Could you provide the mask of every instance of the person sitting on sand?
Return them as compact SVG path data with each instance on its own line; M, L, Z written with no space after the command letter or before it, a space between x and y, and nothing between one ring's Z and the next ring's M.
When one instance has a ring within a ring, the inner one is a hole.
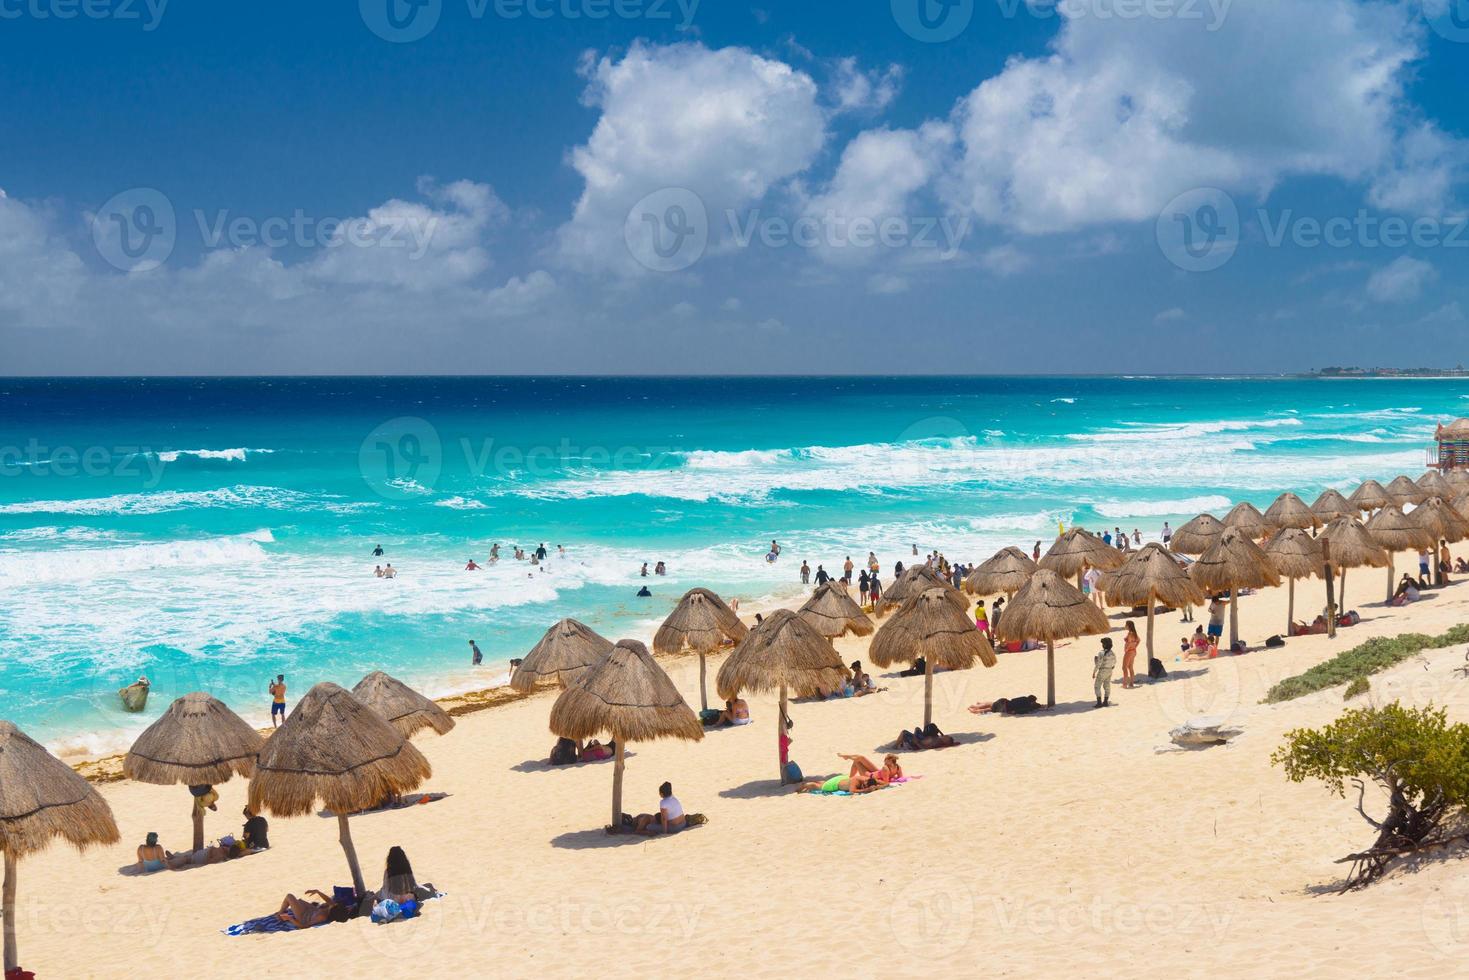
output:
M824 795L832 795L843 792L855 795L870 792L882 788L887 784L880 784L870 775L863 773L852 773L845 777L836 775L824 780L811 780L802 782L796 786L795 791L799 793L818 792Z
M736 698L731 700L727 700L725 710L720 713L719 718L716 724L720 726L741 726L750 724L752 720L747 702L741 698Z
M852 674L851 683L855 693L859 695L870 693L875 689L872 679L863 669L860 661L853 661L850 667Z
M392 846L387 853L382 885L377 894L378 901L391 900L401 905L408 901L418 900L425 889L431 892L431 886L420 887L416 881L411 864L400 846Z
M168 867L168 861L169 855L159 843L159 835L155 832L150 832L146 835L145 843L137 848L138 866L139 873L152 873L164 870Z
M923 676L926 672L926 660L922 656L918 656L910 667L899 672L899 676L907 677L910 676Z
M859 754L839 754L839 758L850 762L849 776L866 775L882 785L904 777L901 766L896 755L890 753L885 755L882 767L877 766L868 758Z
M305 892L306 896L315 895L321 898L320 902L308 901L290 894L286 895L277 914L277 919L296 929L307 929L330 921L345 922L350 916L350 912L321 891L312 889Z
M576 744L572 739L562 737L558 739L549 756L549 763L554 766L572 765L578 761L578 752Z
M243 844L247 850L258 850L267 849L271 846L268 841L268 822L264 816L258 814L247 805L243 810L243 815L246 819L242 831Z
M936 749L957 746L956 739L942 732L935 723L930 723L926 728L922 727L916 728L912 731L902 731L897 740L898 747L914 751Z
M1392 606L1401 606L1411 602L1417 602L1421 597L1421 592L1417 583L1409 575L1404 574L1390 602Z
M1461 557L1455 560L1454 571L1459 574L1469 573L1469 561Z
M1205 634L1202 626L1196 628L1192 641L1191 650L1185 655L1184 659L1191 660L1205 660L1214 658L1218 656L1217 638Z
M661 833L671 833L683 828L688 822L681 803L673 794L671 783L665 782L659 787L660 801L658 814L642 814L636 817L633 830L638 834L653 835Z

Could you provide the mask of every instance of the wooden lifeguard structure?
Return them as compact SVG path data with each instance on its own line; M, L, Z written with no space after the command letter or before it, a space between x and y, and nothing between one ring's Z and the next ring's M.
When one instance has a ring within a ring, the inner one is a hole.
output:
M1430 461L1430 465L1443 473L1458 470L1469 470L1469 418L1461 418L1447 425L1440 423L1435 432L1435 448L1436 458Z

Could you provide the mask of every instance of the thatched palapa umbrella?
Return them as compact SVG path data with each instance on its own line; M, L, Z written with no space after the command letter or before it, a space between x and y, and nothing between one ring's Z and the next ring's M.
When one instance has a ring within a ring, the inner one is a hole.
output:
M988 560L975 567L963 581L964 590L975 595L991 595L1002 593L1010 598L1024 586L1039 567L1024 551L1012 546L1001 550Z
M1375 511L1393 503L1392 497L1378 481L1369 479L1361 484L1348 498L1348 502L1355 507L1358 513Z
M1387 567L1391 557L1373 538L1360 521L1349 518L1337 518L1320 535L1329 543L1329 557L1331 566L1339 576L1340 587L1337 591L1338 608L1345 608L1344 593L1347 569L1355 567Z
M1354 519L1360 516L1360 511L1338 491L1334 489L1328 489L1321 494L1311 506L1311 510L1325 524L1342 517Z
M1454 489L1456 493L1462 493L1469 489L1469 470L1458 469L1456 470L1450 470L1443 474L1444 480Z
M1079 589L1083 575L1088 565L1104 572L1119 568L1126 558L1122 551L1105 543L1099 538L1080 528L1073 528L1059 536L1039 562L1039 568L1053 571L1067 580L1075 577Z
M703 726L643 643L633 640L620 640L606 658L586 671L560 694L550 713L550 730L558 736L580 741L605 733L616 745L610 833L620 832L621 826L624 753L627 742L644 742L664 738L678 738L694 741L703 739Z
M1253 540L1259 540L1274 532L1279 526L1270 520L1253 505L1247 502L1242 502L1234 507L1224 519L1223 524L1227 527L1237 528Z
M1384 488L1392 503L1400 508L1423 503L1429 495L1412 480L1406 476L1399 476L1394 479Z
M787 698L792 691L798 696L827 695L839 689L850 673L828 639L801 615L782 609L769 615L744 638L721 667L716 679L717 690L721 698L732 700L745 691L756 693L779 690L778 740L783 734L788 713ZM779 777L784 784L786 774L782 771Z
M1102 611L1077 589L1052 570L1041 568L1008 606L997 628L999 639L1008 641L1043 640L1047 645L1047 702L1050 707L1055 705L1055 640L1102 634L1109 632L1109 623Z
M1214 593L1228 590L1230 594L1230 645L1232 650L1238 640L1238 601L1240 588L1258 588L1280 585L1280 578L1263 550L1251 540L1247 534L1236 528L1227 528L1216 543L1189 568L1189 575L1201 588Z
M266 741L257 731L219 700L205 693L195 692L176 699L158 720L140 735L124 758L124 775L131 779L158 785L213 785L226 782L236 775L248 778L253 774L256 757ZM193 808L193 848L196 852L204 847L204 808L196 803Z
M1155 605L1160 601L1172 608L1181 609L1204 602L1203 593L1180 565L1178 559L1158 543L1150 543L1132 554L1123 566L1105 577L1105 590L1109 598L1123 605L1145 604L1147 608L1147 651L1150 658L1154 656Z
M960 590L956 589L940 575L938 571L925 562L910 567L889 587L882 593L880 607L883 612L899 607L911 599L933 588L942 588L947 599L959 609L967 613L970 607L968 600Z
M1429 470L1413 482L1428 496L1437 496L1451 501L1458 491L1452 483L1436 470Z
M582 673L606 657L613 647L612 642L577 620L566 617L550 627L511 675L510 686L517 691L528 693L540 683L556 682L563 688L574 682Z
M1201 555L1214 545L1225 530L1224 524L1209 514L1201 514L1174 531L1169 548L1175 553L1192 556Z
M1264 550L1276 572L1288 580L1287 636L1294 627L1294 587L1297 579L1307 579L1322 574L1325 562L1319 540L1299 528L1285 527L1276 533L1265 546Z
M693 588L686 593L655 634L653 641L653 652L659 655L669 655L691 650L699 656L701 708L707 710L706 656L727 642L737 643L746 637L748 629L720 597L709 589Z
M1374 542L1386 550L1387 564L1387 602L1392 600L1395 590L1394 554L1398 551L1408 550L1417 551L1424 548L1432 548L1434 543L1433 535L1404 513L1394 504L1380 510L1366 522L1365 527Z
M437 734L444 735L455 726L454 719L437 703L410 688L404 683L381 671L373 671L361 679L352 691L352 695L381 716L406 738L410 738L423 728L432 728Z
M57 837L82 850L94 844L112 844L121 839L109 806L87 781L8 721L0 721L0 849L4 862L3 897L3 966L6 973L19 968L16 933L16 896L19 860L47 847Z
M1469 491L1460 494L1453 499L1452 505L1459 514L1469 520Z
M249 788L249 804L252 810L287 817L309 814L319 802L337 816L340 841L359 897L367 893L350 830L349 815L381 804L387 798L411 791L433 774L428 760L391 724L336 684L325 682L315 685L297 704L284 723L274 731L260 752Z
M1439 541L1454 543L1469 537L1469 520L1439 497L1431 497L1407 515L1411 521L1430 534L1428 547L1432 555L1431 566L1434 570L1436 584L1443 585L1443 571L1440 564L1436 546Z
M977 658L988 668L998 663L992 645L965 612L957 611L941 590L931 589L905 603L877 634L869 649L869 657L878 667L887 668L896 663L915 664L920 657L925 661L925 687L924 728L932 722L932 686L935 667L953 670L969 669Z
M849 595L844 584L838 579L832 579L816 589L812 596L799 610L798 615L824 636L832 639L851 633L858 636L868 636L874 632L875 626L864 610Z
M1324 524L1323 518L1317 514L1296 494L1287 492L1280 495L1263 514L1264 518L1277 528L1291 528L1307 530L1318 528Z

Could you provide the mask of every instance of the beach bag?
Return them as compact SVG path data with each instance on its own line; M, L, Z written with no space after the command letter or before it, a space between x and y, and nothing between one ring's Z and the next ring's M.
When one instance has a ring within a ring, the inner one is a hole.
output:
M1285 641L1280 635L1273 635L1267 639L1265 646L1268 648L1277 648L1285 646Z
M1246 653L1249 650L1247 644L1242 640L1238 640L1230 646L1230 652L1237 655Z
M700 720L703 726L708 727L715 725L719 720L721 712L715 709L702 709L699 714Z
M1148 667L1148 676L1154 680L1166 678L1167 672L1162 662L1157 657L1150 657Z
M390 899L385 899L378 902L373 906L370 916L371 921L376 924L385 924L404 917L403 908L396 902Z
M783 770L785 781L790 784L798 784L804 781L803 773L799 766L793 760L787 762Z

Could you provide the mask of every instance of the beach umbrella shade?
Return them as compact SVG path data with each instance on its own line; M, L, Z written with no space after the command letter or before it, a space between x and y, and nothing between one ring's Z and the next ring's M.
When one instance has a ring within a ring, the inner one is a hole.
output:
M1012 546L1003 549L986 561L975 567L963 581L964 590L975 595L992 595L1002 593L1011 598L1027 583L1039 566L1024 551Z
M1040 568L1053 571L1065 579L1076 579L1079 588L1082 576L1089 565L1104 572L1120 567L1127 557L1121 550L1105 543L1099 538L1080 528L1073 528L1059 536L1038 564Z
M1413 482L1428 496L1437 496L1451 501L1459 492L1452 483L1436 470L1429 470Z
M933 568L926 563L921 563L906 569L881 596L881 609L886 611L897 608L909 600L933 588L942 588L947 599L959 609L967 613L969 609L969 601L960 590L956 589Z
M1348 498L1349 503L1356 508L1358 514L1350 515L1354 517L1361 513L1374 511L1393 503L1393 498L1378 481L1369 479L1361 484Z
M560 694L550 713L550 729L557 736L581 741L604 734L615 744L611 833L621 829L623 775L626 743L672 738L696 741L703 739L703 727L672 682L641 641L619 640L606 658L584 672Z
M801 615L782 609L770 614L746 636L722 665L716 679L716 686L721 698L732 700L744 692L779 691L778 739L783 733L788 713L788 696L824 696L840 689L850 672L826 636ZM783 783L786 777L782 770L780 777Z
M1450 486L1454 488L1456 493L1461 493L1469 491L1469 470L1461 470L1450 470L1443 474L1444 479Z
M412 689L401 681L381 671L373 671L362 678L352 690L352 696L387 720L406 739L426 728L431 728L439 735L445 734L455 726L454 719L437 703Z
M8 721L0 721L0 852L3 856L4 876L0 894L3 898L3 965L6 973L19 968L16 929L16 898L19 860L47 847L57 837L82 850L92 845L117 843L120 837L110 806L87 781Z
M1395 578L1394 557L1396 551L1417 551L1434 546L1434 536L1411 517L1404 514L1398 506L1390 505L1381 509L1366 522L1365 527L1371 537L1378 545L1386 550L1387 560L1387 601L1391 601L1395 591Z
M1301 528L1285 527L1272 536L1263 549L1277 573L1288 580L1287 635L1294 628L1294 587L1297 579L1306 579L1323 574L1325 562L1320 541Z
M1238 640L1238 606L1239 590L1243 588L1260 588L1280 585L1280 577L1263 550L1244 532L1237 528L1227 528L1216 543L1189 568L1189 576L1205 591L1216 593L1228 590L1230 594L1230 647L1234 647Z
M838 579L833 579L820 586L800 609L798 615L825 637L836 638L850 633L859 636L868 636L874 632L875 626L871 619L857 602L850 597L844 584Z
M1311 506L1311 510L1321 521L1323 525L1341 517L1356 519L1361 512L1336 489L1328 489L1321 494Z
M1315 529L1325 524L1323 518L1317 514L1296 494L1287 492L1280 495L1263 514L1264 518L1276 528Z
M553 682L564 688L575 681L582 673L604 659L612 649L613 643L576 619L565 618L552 625L512 673L510 683L512 689L528 694L539 684Z
M1259 540L1274 532L1279 526L1270 520L1253 505L1247 502L1242 502L1234 507L1222 521L1225 526L1239 529L1253 540Z
M1435 547L1438 542L1453 543L1469 538L1469 520L1439 497L1434 496L1428 499L1409 514L1409 519L1429 533L1430 537L1428 548L1433 554L1430 564L1435 573L1435 583L1443 585L1443 571L1438 560Z
M1192 556L1201 555L1214 545L1225 530L1225 525L1210 514L1201 514L1174 531L1169 547L1174 553Z
M1384 548L1374 540L1363 524L1358 520L1343 517L1332 521L1322 533L1321 537L1328 543L1330 564L1335 574L1339 575L1340 586L1337 592L1338 608L1345 608L1344 594L1347 569L1365 567L1386 568L1390 562L1390 557Z
M1181 609L1204 602L1203 593L1180 564L1177 558L1160 544L1150 543L1132 554L1122 566L1105 577L1104 588L1109 599L1123 605L1147 605L1147 651L1150 658L1154 656L1155 606L1159 601L1172 608Z
M213 785L226 782L236 775L248 778L253 774L256 758L265 741L258 731L247 723L221 701L205 693L195 692L176 699L163 714L138 737L124 758L123 771L127 778L157 785ZM193 806L193 850L204 848L204 807Z
M1391 502L1400 508L1420 504L1430 496L1411 479L1406 476L1399 476L1394 479L1384 488Z
M1039 641L1047 644L1047 702L1050 707L1055 705L1055 641L1089 635L1100 635L1109 632L1109 623L1102 611L1077 589L1055 572L1042 567L1009 604L997 628L998 638L1005 641Z
M1454 509L1469 520L1469 490L1455 497L1452 502Z
M727 642L737 643L746 636L748 629L720 597L709 589L693 588L685 594L657 631L653 640L653 652L659 655L671 655L691 650L699 656L701 708L707 710L706 656Z
M249 787L249 805L256 813L267 811L282 818L310 814L319 803L337 816L340 841L359 897L367 893L350 829L349 815L380 805L385 799L414 790L433 773L428 760L388 721L336 684L323 681L308 691L261 749Z
M924 729L932 722L932 699L933 673L936 668L959 670L970 668L976 660L991 668L997 663L994 650L985 634L978 629L966 613L955 609L941 589L931 589L907 601L879 631L869 648L869 657L878 667L886 668L898 663L913 664L921 657L925 664Z

